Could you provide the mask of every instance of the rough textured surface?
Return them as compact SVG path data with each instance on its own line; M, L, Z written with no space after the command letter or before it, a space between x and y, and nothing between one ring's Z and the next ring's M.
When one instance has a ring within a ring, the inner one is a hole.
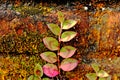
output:
M78 59L80 63L76 69L70 72L61 72L61 75L63 75L63 79L68 80L66 79L77 80L88 80L85 76L85 74L90 72L94 72L90 64L93 62L99 63L100 64L100 68L106 71L112 76L113 80L120 77L119 59L120 55L120 23L119 3L118 5L112 5L109 7L105 7L105 6L107 6L102 3L98 3L93 6L95 9L92 11L87 10L89 11L84 10L84 6L78 2L77 2L73 4L75 5L63 5L57 6L58 5L53 5L51 10L51 5L46 7L41 7L41 5L38 6L34 8L35 7L29 7L28 5L20 6L15 7L17 5L9 5L6 10L6 8L4 4L3 3L0 7L0 59L0 72L3 72L3 74L0 74L0 80L8 79L15 80L21 79L22 80L26 80L29 76L33 74L33 70L35 63L39 63L42 65L46 63L41 59L39 55L44 51L48 51L47 50L43 44L42 39L46 36L54 36L48 29L46 24L49 23L59 23L57 19L57 12L58 10L62 11L65 16L66 19L73 19L79 22L75 26L75 28L70 29L75 31L78 33L76 37L70 42L64 43L61 45L71 45L77 48L77 50L74 56L74 58ZM104 6L106 10L101 10ZM31 9L37 12L31 12ZM40 10L40 13L39 15L38 11L35 10ZM43 8L47 8L48 9L43 9ZM11 8L14 6L15 8ZM5 63L8 62L10 63Z

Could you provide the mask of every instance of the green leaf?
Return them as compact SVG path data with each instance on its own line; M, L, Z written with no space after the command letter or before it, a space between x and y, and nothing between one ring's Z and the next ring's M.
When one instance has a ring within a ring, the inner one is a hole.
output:
M43 76L43 70L40 64L36 64L34 70L34 75L40 78L41 77Z
M50 63L55 63L57 61L57 57L55 53L53 52L43 52L45 53L41 53L40 55L42 58L43 59L46 61Z
M89 73L85 75L87 76L86 77L90 80L96 80L97 78L96 73Z
M64 16L62 12L60 11L59 10L57 14L58 16L58 20L59 20L61 24L63 24L64 20ZM63 25L61 25L61 26L62 26Z
M63 23L62 29L65 29L66 30L71 28L74 27L77 22L78 21L72 20L65 20Z
M32 75L28 77L28 80L34 80L34 75Z
M34 76L34 80L40 80L42 79L36 76Z
M104 78L100 78L97 80L107 80Z
M94 63L90 65L92 66L92 67L96 73L99 71L99 67L97 63Z
M60 41L67 42L74 38L77 34L76 32L72 31L66 31L62 33Z
M46 64L43 66L43 68L44 74L48 76L49 77L54 77L58 75L59 73L57 66L53 64L48 64L50 63Z
M59 49L59 44L57 40L55 38L51 37L46 37L42 39L44 40L43 41L45 45L49 50L54 51Z
M50 23L52 24L47 24L49 29L50 29L53 34L58 35L60 34L60 27L56 24Z
M77 68L78 62L76 59L71 58L67 58L65 59L61 62L60 68L64 71L70 71L74 69L76 66Z
M108 76L106 80L112 80L112 77L110 76Z
M48 78L44 78L41 80L51 80Z
M110 76L109 75L106 71L102 70L101 70L97 73L97 76L102 78Z
M76 50L76 48L71 46L65 46L61 48L59 55L64 58L68 58L74 55L74 54Z
M30 80L40 80L42 79L34 75L32 75L27 79Z

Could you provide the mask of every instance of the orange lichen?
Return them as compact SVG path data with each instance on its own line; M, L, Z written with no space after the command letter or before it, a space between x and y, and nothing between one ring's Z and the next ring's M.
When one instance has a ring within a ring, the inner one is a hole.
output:
M38 29L39 33L44 34L46 32L46 28L44 27L48 27L44 25L43 27L43 23L39 21L38 20L36 27L37 25L37 31Z

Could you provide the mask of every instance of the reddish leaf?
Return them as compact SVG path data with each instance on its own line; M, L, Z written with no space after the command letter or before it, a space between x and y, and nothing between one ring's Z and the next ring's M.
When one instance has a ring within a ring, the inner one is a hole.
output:
M59 55L64 58L68 58L74 55L74 54L76 50L77 49L71 46L65 46L61 48Z
M53 64L45 64L43 67L44 74L50 77L54 77L58 75L59 73L57 66Z
M46 61L50 63L55 63L57 61L57 57L55 53L53 52L43 52L45 53L41 53L40 55L42 58L43 59Z
M76 66L77 68L78 62L76 59L70 58L66 58L68 59L64 59L61 63L60 68L64 71L70 71L74 69Z
M46 47L52 51L58 50L59 48L59 44L57 40L55 38L51 37L45 37L43 40L44 43Z
M77 34L76 32L72 31L66 31L62 33L60 41L67 42L74 38Z

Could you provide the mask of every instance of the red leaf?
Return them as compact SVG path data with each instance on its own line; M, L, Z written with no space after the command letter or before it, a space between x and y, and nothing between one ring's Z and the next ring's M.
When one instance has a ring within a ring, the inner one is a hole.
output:
M76 50L77 49L71 46L65 46L61 48L60 53L59 53L61 57L65 58L69 58L69 57L73 56Z
M57 66L53 64L45 64L43 67L44 74L50 77L54 77L58 75L59 73Z
M65 71L70 71L74 69L76 66L77 68L78 62L76 59L70 58L66 58L68 59L64 59L61 63L60 68Z

